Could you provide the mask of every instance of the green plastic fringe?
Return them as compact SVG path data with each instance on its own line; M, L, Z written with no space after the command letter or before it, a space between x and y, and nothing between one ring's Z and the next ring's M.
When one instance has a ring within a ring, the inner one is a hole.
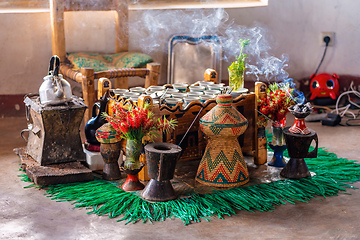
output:
M125 221L125 225L129 223L163 221L168 218L180 218L185 225L195 222L199 222L203 219L210 221L212 217L216 216L222 220L225 216L235 215L239 210L252 211L273 211L277 205L289 203L303 202L307 203L312 199L337 195L341 192L345 192L347 188L355 188L349 184L360 180L360 164L341 158L321 148L318 152L318 159L306 159L309 170L316 173L314 177L297 180L288 179L264 184L233 188L214 192L209 194L194 194L189 198L157 203L150 203L131 193L123 191L114 183L98 179L85 183L76 183L56 185L48 187L47 196L54 200L73 202L75 208L84 208L89 209L88 214L106 215L111 218L117 218L117 221Z
M32 183L32 181L26 174L25 171L23 171L20 167L19 170L20 171L24 172L23 173L19 175L16 176L21 177L21 181L31 183L30 185L24 187L24 188L37 187L36 185L37 184Z

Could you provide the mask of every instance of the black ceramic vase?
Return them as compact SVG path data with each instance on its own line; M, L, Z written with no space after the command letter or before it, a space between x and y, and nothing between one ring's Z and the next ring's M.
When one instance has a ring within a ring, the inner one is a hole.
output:
M145 151L148 171L148 175L151 179L144 189L141 194L143 198L149 201L156 202L162 202L171 200L176 199L176 195L172 185L170 181L173 178L177 161L180 157L182 150L179 146L169 143L159 142L161 143L153 143L145 145Z

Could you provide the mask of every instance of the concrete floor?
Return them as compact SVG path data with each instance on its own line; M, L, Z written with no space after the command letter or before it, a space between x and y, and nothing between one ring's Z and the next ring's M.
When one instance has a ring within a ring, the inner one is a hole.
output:
M44 191L33 188L24 189L28 184L21 181L18 176L19 158L12 152L13 148L27 145L20 137L20 130L26 127L25 118L6 118L0 120L0 167L0 239L7 239L144 239L188 239L320 239L360 239L360 190L348 190L352 195L343 194L319 200L313 200L309 203L288 204L276 207L275 212L238 212L238 215L221 220L214 217L211 222L204 222L184 226L180 219L168 219L164 222L157 222L144 224L140 223L127 225L104 216L88 215L86 209L73 209L70 202L56 202L44 196ZM343 157L360 162L360 127L325 127L318 123L308 123L307 125L318 133L320 146L325 147ZM355 187L360 187L360 183L355 183ZM294 121L288 119L289 124Z

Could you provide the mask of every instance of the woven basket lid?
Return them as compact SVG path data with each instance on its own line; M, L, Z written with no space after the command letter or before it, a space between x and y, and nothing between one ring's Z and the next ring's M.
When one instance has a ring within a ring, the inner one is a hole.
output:
M120 141L121 141L121 134L117 133L110 125L110 123L106 123L96 130L95 136L97 140L101 143L116 143Z
M216 99L217 105L213 108L206 114L200 119L200 123L206 126L215 125L221 126L223 128L228 128L241 127L247 124L246 118L239 112L234 108L232 106L233 97L229 94L221 94L223 95L218 95Z

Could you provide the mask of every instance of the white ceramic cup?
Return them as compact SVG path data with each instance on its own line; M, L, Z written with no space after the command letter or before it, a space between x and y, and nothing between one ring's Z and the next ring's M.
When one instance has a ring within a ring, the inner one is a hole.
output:
M188 91L187 96L192 97L198 97L204 94L202 93L204 92L189 92Z
M180 91L178 90L173 88L169 88L166 90L165 88L164 92L165 90L167 94L170 94L175 93Z
M186 92L188 85L187 83L176 83L172 84L173 88L179 90L179 92Z
M178 104L176 103L182 102L182 99L180 98L165 98L165 103L170 107L174 107Z
M210 90L219 90L220 91L224 89L223 84L211 84L213 85L209 85L208 88Z
M125 93L130 91L127 89L122 89L116 88L118 89L113 89L113 93L117 95L123 96L124 92Z
M189 88L191 93L192 92L204 92L202 91L206 90L205 86L191 86Z
M186 93L179 92L177 93L173 93L170 95L174 98L182 98L186 97Z
M184 101L185 105L187 105L191 103L192 102L197 102L195 101L199 102L200 100L200 98L199 97L195 97L187 96L189 97L184 97Z
M147 88L148 92L149 90L156 91L160 91L165 89L165 87L163 86L159 86L153 85Z
M138 99L138 97L130 97L129 99L133 101L135 103L137 103Z
M198 85L203 86L207 89L209 89L209 86L213 85L215 83L211 81L202 81L198 83L200 84Z
M221 91L219 90L206 90L205 89L204 94L209 95L217 95L221 93Z
M214 99L217 97L214 95L203 95L201 96L200 97L200 101L203 103L207 101L209 99Z
M137 97L141 94L140 93L134 92L133 92L126 92L122 95L126 98Z

